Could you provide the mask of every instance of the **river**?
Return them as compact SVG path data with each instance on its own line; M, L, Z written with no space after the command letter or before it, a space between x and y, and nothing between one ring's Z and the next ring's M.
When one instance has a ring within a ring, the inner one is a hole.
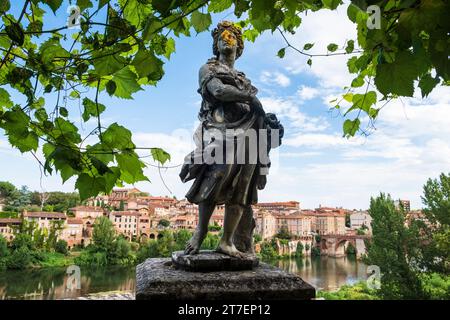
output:
M9 270L0 272L0 299L60 299L73 298L99 292L116 291L134 291L135 285L135 267L110 267L106 268L80 268L81 278L80 289L68 289L68 283L76 284L70 281L65 268L56 268L34 269L22 271ZM294 258L268 262L290 272L299 274L303 279L313 285L316 289L330 291L338 289L341 285L351 284L366 278L366 266L361 262L351 257L335 258L322 257L297 259Z

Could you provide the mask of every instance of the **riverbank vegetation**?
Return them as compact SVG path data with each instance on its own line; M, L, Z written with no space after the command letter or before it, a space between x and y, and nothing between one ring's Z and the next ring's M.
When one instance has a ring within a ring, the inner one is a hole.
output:
M58 240L58 235L62 228L62 224L58 221L51 222L49 229L38 228L36 223L24 220L20 226L15 237L10 243L0 234L0 269L23 269L37 267L41 267L64 266L70 264L72 261L67 249L67 243L62 240Z
M435 284L439 284L439 288L444 287L448 298L450 291L448 282L450 271L450 175L441 174L439 179L429 179L424 186L424 191L422 199L425 206L421 214L406 211L402 206L395 206L394 202L389 195L381 194L377 197L371 199L369 212L372 218L372 227L373 235L372 239L367 245L367 255L364 262L370 265L376 265L380 267L381 275L381 286L377 294L384 299L427 299L436 298L441 289L434 290Z

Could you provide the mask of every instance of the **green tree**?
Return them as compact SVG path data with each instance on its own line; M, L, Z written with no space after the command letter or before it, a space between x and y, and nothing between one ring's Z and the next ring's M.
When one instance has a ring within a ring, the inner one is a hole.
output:
M262 241L262 236L260 234L256 233L253 235L254 243L258 243Z
M346 249L346 254L351 255L355 255L356 253L356 249L352 243L348 243L348 245Z
M208 232L202 244L201 249L208 250L215 250L218 246L220 240L220 236L216 234L213 234Z
M276 245L274 240L270 240L272 241L265 241L261 243L261 249L260 253L262 258L266 260L272 260L278 258L278 253L276 249Z
M371 198L369 213L372 218L372 230L373 234L370 244L368 242L366 262L372 265L376 265L380 267L382 275L381 282L380 296L385 299L419 299L424 297L424 295L419 277L419 271L414 266L417 261L419 240L417 229L405 226L405 212L401 209L396 208L393 201L390 196L383 194L375 198Z
M113 248L110 253L109 251L108 253L109 259L109 263L112 264L119 264L123 265L130 264L134 262L134 256L132 255L131 246L130 242L125 239L121 237L119 237L113 244Z
M113 243L115 239L115 232L113 223L106 217L100 217L95 220L93 227L93 235L92 237L93 245L98 251L107 252L113 249Z
M125 205L123 200L121 200L119 206L119 211L124 211L125 209Z
M303 244L299 241L297 244L295 255L297 257L303 257L303 252L304 248Z
M311 250L311 254L312 256L316 256L317 257L321 255L321 252L320 247L314 246Z
M11 248L13 251L17 250L21 248L26 248L31 251L35 251L35 244L34 244L32 236L28 234L24 233L17 233L11 243Z
M58 240L58 237L63 229L64 229L64 221L60 220L58 221L51 221L50 226L50 230L49 228L48 234L45 245L48 251L55 250L55 247Z
M192 235L192 232L189 231L184 229L182 229L180 230L174 234L175 246L175 250L184 250L185 247L187 243L190 239Z
M351 227L351 224L350 215L351 214L347 213L345 215L345 226L349 228Z
M9 254L7 241L4 237L4 236L0 234L0 259L4 258Z
M292 238L292 236L289 232L287 226L281 226L280 230L279 231L275 236L277 238L282 239L286 239L288 240Z
M158 222L158 226L160 226L166 228L170 226L170 221L166 219L162 219Z
M424 186L424 193L422 199L425 206L423 212L427 221L419 220L415 222L421 230L420 234L421 236L420 247L422 255L421 264L423 268L432 272L436 272L446 274L450 274L450 181L450 175L442 173L438 179L429 179Z
M0 181L0 198L4 198L6 199L10 197L16 191L16 187L11 183L6 181Z
M68 245L66 241L61 239L57 241L55 245L55 252L60 253L65 255L68 254Z
M134 94L146 86L156 85L164 76L164 64L175 50L175 39L210 30L212 22L212 14L220 14L231 9L238 20L236 24L242 27L245 39L253 41L264 32L280 33L287 41L277 54L281 59L289 49L308 58L307 64L314 68L313 59L318 56L349 55L348 68L355 77L343 98L352 104L344 113L347 118L343 124L344 135L351 136L357 133L365 114L373 122L382 107L376 105L377 100L389 101L400 96L414 96L414 82L418 81L422 96L426 97L437 85L448 85L449 77L448 48L449 2L444 0L388 1L352 1L347 7L347 14L358 32L358 37L339 44L331 43L325 48L313 48L318 51L312 54L313 42L298 48L289 43L286 34L301 31L301 14L324 10L335 10L342 1L320 0L255 1L247 0L181 0L177 1L157 0L80 0L76 2L81 10L79 30L68 30L66 8L61 0L25 0L12 6L10 0L3 0L0 9L3 19L0 37L0 126L5 132L11 145L23 152L35 152L41 148L45 159L41 164L46 173L59 172L64 182L74 176L81 199L112 191L113 186L147 180L143 173L144 163L136 153L131 131L115 122L105 127L101 117L107 108L102 102L107 95L117 98L132 99ZM78 108L71 108L64 102L76 99L82 106L82 121L96 120L97 128L84 136L71 117L78 113ZM377 4L381 10L380 28L366 28L370 17L366 10L369 4ZM170 155L158 148L146 147L154 160L163 164L170 159ZM19 105L9 94L14 91L21 94L24 102ZM59 26L49 26L54 20L52 14L61 17ZM82 143L88 137L95 141L87 146ZM374 90L368 90L374 85L383 96L378 97ZM335 108L340 110L340 104L336 103Z

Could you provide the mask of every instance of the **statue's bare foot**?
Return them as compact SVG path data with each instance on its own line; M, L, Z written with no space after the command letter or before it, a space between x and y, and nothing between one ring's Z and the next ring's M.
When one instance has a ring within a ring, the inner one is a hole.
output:
M194 234L191 239L190 239L186 245L184 252L186 254L197 254L199 251L201 244L200 237L196 234Z
M236 248L234 244L232 244L230 245L224 242L220 242L216 250L218 252L226 254L230 256L236 257L239 258L244 258L245 256L245 254L241 252Z

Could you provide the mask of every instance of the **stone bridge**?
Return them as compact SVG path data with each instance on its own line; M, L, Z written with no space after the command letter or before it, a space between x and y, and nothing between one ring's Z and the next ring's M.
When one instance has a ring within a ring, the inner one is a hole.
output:
M346 251L350 243L355 248L356 252L356 257L359 258L366 253L365 240L371 238L366 235L352 235L332 234L327 235L322 235L320 244L321 254L326 255L333 257L342 257L346 255Z

